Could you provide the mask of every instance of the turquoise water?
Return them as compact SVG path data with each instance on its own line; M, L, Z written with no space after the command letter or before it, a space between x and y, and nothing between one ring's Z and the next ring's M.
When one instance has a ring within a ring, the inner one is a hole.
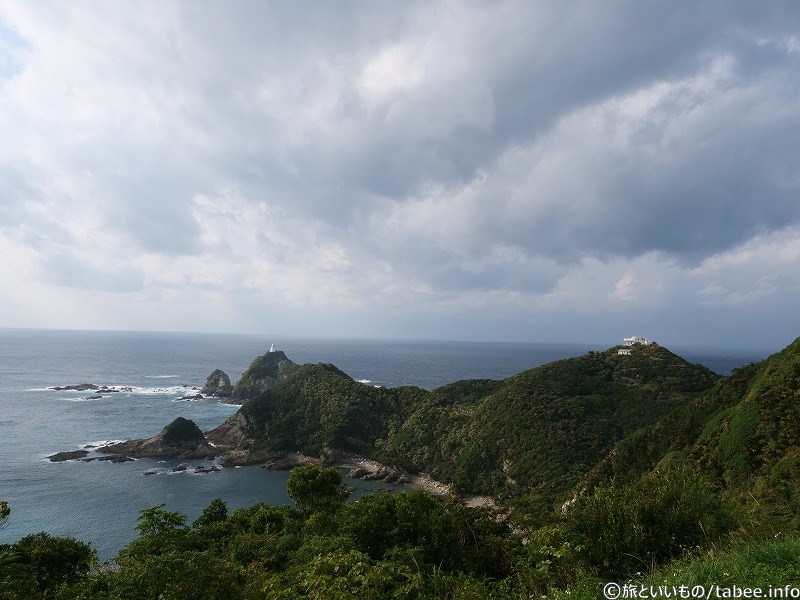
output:
M91 541L104 559L110 558L134 536L138 510L162 503L195 519L213 498L223 498L232 509L260 502L282 504L290 502L284 487L289 473L268 471L255 467L232 468L205 475L168 472L180 462L144 459L129 463L83 462L50 463L44 457L57 451L70 450L102 440L150 437L179 415L194 420L203 430L214 428L237 409L210 399L189 402L177 400L188 391L183 386L200 386L212 369L221 368L235 381L256 355L263 354L273 342L296 362L332 362L356 379L373 385L394 386L411 384L431 389L462 378L501 378L550 361L604 348L586 345L271 339L261 336L158 333L0 330L0 499L9 500L13 515L0 531L0 543L14 541L24 535L41 530ZM693 352L689 348L683 356L722 372L764 357L760 354L710 351ZM133 390L94 400L85 400L90 392L58 392L45 388L86 382L102 385L132 386ZM364 490L375 488L367 483L350 481ZM156 469L162 474L146 476L142 473Z

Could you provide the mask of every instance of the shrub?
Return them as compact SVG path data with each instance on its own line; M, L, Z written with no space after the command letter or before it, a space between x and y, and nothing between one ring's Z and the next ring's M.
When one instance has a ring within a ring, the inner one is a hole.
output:
M705 546L716 541L734 526L735 520L727 504L720 500L706 483L685 469L676 467L665 471L652 473L633 483L621 487L614 485L598 488L592 495L579 498L566 517L566 532L574 544L581 546L581 556L586 565L609 577L627 576L637 571L645 571L688 550Z

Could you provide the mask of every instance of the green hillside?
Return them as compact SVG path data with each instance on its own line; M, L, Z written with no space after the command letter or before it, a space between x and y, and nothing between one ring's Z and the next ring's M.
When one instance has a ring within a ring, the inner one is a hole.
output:
M758 370L759 365L750 365L736 370L729 376L719 381L716 385L679 406L664 417L651 425L637 430L617 443L614 447L580 482L576 489L583 492L593 489L596 484L614 479L623 482L633 480L653 469L662 461L687 459L688 451L695 443L711 416L738 403L745 394L751 379Z
M254 450L291 451L322 457L332 450L359 453L383 463L426 472L464 492L515 495L532 492L548 495L564 492L608 453L616 442L639 429L651 425L715 383L720 378L703 366L690 364L664 348L655 345L635 347L630 356L619 356L616 348L543 365L502 381L480 380L460 381L429 392L416 387L377 388L359 383L331 365L305 365L282 382L243 405L241 413L246 422L245 432Z
M359 453L369 453L375 440L387 429L389 419L400 413L399 394L392 390L367 386L355 381L333 365L321 364L303 366L280 384L244 404L240 410L247 422L246 432L254 449L266 449L272 451L296 451L320 457L327 448Z
M599 483L611 480L631 481L653 469L671 464L685 464L712 480L722 493L758 508L759 512L782 516L800 514L800 422L800 338L781 351L760 362L736 370L713 387L650 426L641 429L621 440L578 484L576 492L587 492Z
M288 359L283 351L275 350L256 357L242 375L240 379L233 388L232 395L233 400L244 401L255 397L259 394L283 381L301 366Z
M750 369L747 385L737 402L714 413L705 425L691 451L691 457L703 471L716 479L732 494L739 494L762 502L761 509L779 513L800 514L800 384L800 337L783 350Z

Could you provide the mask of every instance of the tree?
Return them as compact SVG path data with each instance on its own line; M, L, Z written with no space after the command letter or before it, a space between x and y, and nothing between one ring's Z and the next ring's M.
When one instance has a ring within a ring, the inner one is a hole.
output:
M300 509L309 514L316 512L334 512L346 500L349 495L343 484L343 473L335 467L321 468L314 465L307 465L293 469L287 483L287 490L290 497Z
M136 528L140 534L139 538L134 540L120 552L120 556L135 557L143 557L149 555L159 555L173 549L181 547L189 530L186 524L187 517L179 512L166 511L162 508L166 505L162 504L151 508L140 510L140 516Z
M200 517L193 522L193 527L200 528L208 526L213 524L225 521L228 515L226 503L217 497L210 503L208 507L204 509Z
M10 508L7 502L0 500L0 526L3 524L10 514Z
M36 592L43 594L64 584L76 583L85 577L97 562L97 555L91 545L71 537L55 537L43 532L25 536L15 544L0 547L0 593L7 588L24 596Z

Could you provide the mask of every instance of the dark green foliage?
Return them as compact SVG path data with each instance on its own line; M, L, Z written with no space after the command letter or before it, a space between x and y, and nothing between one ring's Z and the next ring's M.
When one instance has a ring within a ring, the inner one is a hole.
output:
M198 598L285 597L289 598L432 597L448 596L483 598L490 592L489 578L506 575L512 550L508 528L489 513L437 500L421 491L410 494L366 496L355 502L339 504L333 514L303 512L287 507L258 505L223 516L224 504L214 500L190 529L181 515L155 507L142 512L139 527L141 535L120 553L116 568L90 576L73 589L74 595L89 598ZM389 537L379 541L369 532L374 530L387 531ZM386 521L374 522L375 516L390 515ZM317 476L331 471L315 468ZM297 476L299 482L309 478Z
M383 494L369 495L344 507L339 516L341 533L354 540L359 549L375 559L382 558L391 550L399 547L416 551L419 558L425 562L435 564L443 563L449 569L454 567L460 560L458 533L444 505L420 491L396 496Z
M274 351L265 354L254 359L233 388L232 393L233 397L240 400L246 400L254 397L285 379L301 367L292 361L281 351Z
M569 488L610 451L616 442L640 428L654 423L720 379L704 367L692 365L665 349L655 346L635 348L631 356L618 356L615 348L541 366L500 382L468 381L447 386L418 401L418 408L401 424L391 430L381 451L383 460L409 455L417 466L467 492L518 494L532 491L542 495L552 496Z
M382 462L417 471L425 471L465 492L516 496L532 492L552 497L567 490L610 451L615 443L639 429L653 424L715 383L719 378L704 367L692 365L662 347L637 347L631 356L619 357L615 348L545 365L502 381L480 380L459 381L431 392L413 387L386 389L359 384L331 365L306 365L278 385L245 404L241 410L255 448L273 451L296 451L322 457L330 448L363 454Z
M699 439L695 455L704 467L725 480L729 486L741 486L753 476L769 476L770 469L789 453L800 446L800 338L793 344L750 369L747 389L742 394L738 402L710 419Z
M203 510L201 516L193 522L192 526L196 528L208 527L216 523L224 522L228 517L227 504L218 498L213 500L207 508Z
M300 509L309 514L317 512L334 512L347 498L349 494L343 484L343 473L335 467L321 468L314 465L308 465L293 469L287 483L287 493Z
M620 482L631 481L652 470L667 454L686 451L693 446L711 421L716 422L724 411L737 404L746 394L752 378L758 369L758 365L750 365L735 371L712 388L680 405L668 415L650 426L638 430L622 440L588 473L575 488L582 492L590 491L596 484L614 479Z
M5 501L0 500L0 525L2 525L9 516L11 512L8 503Z
M159 555L180 546L183 541L188 530L186 523L187 517L178 512L165 511L161 505L141 510L139 519L136 528L139 532L140 536L130 544L122 551L121 556L137 559L152 555Z
M0 597L21 598L29 598L49 595L62 586L77 583L87 575L90 569L97 561L97 556L91 545L70 537L57 537L42 532L21 538L16 544L0 545Z
M204 438L203 433L193 421L182 417L178 417L172 422L164 428L163 440L165 444L179 444L187 442L202 442Z
M356 382L331 365L305 365L282 383L243 405L241 411L248 423L248 433L257 447L275 451L296 451L318 456L328 447L354 452L369 453L375 441L387 428L389 419L401 411L396 392L383 388L376 388Z
M684 469L673 469L662 472L655 472L624 486L599 487L593 495L579 498L567 513L566 528L568 539L581 549L579 554L589 567L612 579L646 571L654 564L660 564L689 550L713 544L734 527L735 521L731 509L715 495L713 489L705 482Z

